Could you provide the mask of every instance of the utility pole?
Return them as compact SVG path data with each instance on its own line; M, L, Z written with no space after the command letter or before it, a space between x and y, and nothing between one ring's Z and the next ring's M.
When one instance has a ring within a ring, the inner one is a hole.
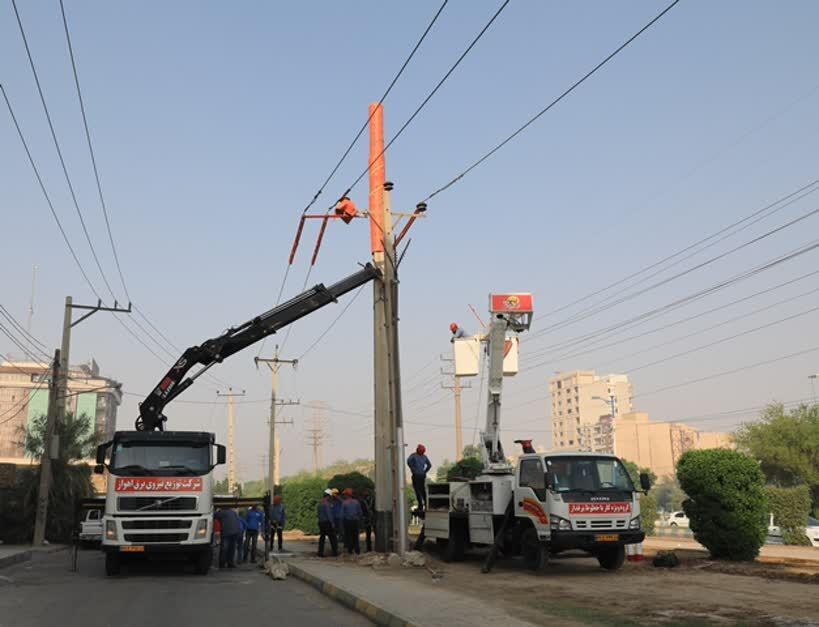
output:
M65 300L64 318L60 357L60 376L57 383L58 387L56 398L56 421L63 420L66 414L67 384L69 373L69 360L71 337L71 330L76 326L97 312L102 311L117 313L131 313L131 302L126 309L120 308L115 300L113 307L102 306L102 300L98 299L97 305L83 305L73 304L72 296L67 296ZM76 320L73 320L73 313L75 309L88 311L83 315Z
M32 282L26 329L26 330L31 335L33 319L36 288L36 279L38 267L35 263L32 269Z
M441 370L441 374L452 377L453 383L449 386L441 384L442 389L453 389L454 405L455 443L455 460L460 461L463 457L462 417L461 398L462 390L470 388L472 385L462 385L460 379L462 378L455 374L454 365L454 359L441 356L441 361L446 362L453 363L453 367L451 371Z
M52 441L57 419L57 397L58 383L60 376L61 351L56 348L52 365L51 379L49 389L49 398L46 428L43 445L43 454L41 458L41 464L33 540L33 546L41 546L45 539L45 534L51 478L51 463Z
M221 393L217 391L217 396L226 397L227 401L228 418L227 419L228 443L227 447L228 449L228 467L227 472L228 488L228 492L235 495L236 489L235 439L235 426L234 405L233 398L237 396L241 397L245 395L244 389L241 393L233 393L232 388L228 388L228 393Z
M289 405L298 404L298 401L278 402L276 397L277 391L277 373L281 364L290 364L295 369L298 363L298 359L279 359L278 354L278 346L276 346L273 358L267 359L255 357L254 361L257 367L260 362L268 364L271 374L271 397L269 427L268 460L268 466L267 487L273 497L274 491L274 486L278 484L278 436L276 432L276 405Z
M310 445L312 449L313 469L314 474L318 475L319 470L321 463L321 446L325 440L325 436L323 426L323 416L321 406L316 406L313 411L312 424L312 428L307 429L307 441Z

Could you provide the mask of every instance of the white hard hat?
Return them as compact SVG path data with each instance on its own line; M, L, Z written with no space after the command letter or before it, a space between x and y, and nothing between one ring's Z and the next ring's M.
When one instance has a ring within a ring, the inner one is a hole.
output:
M332 497L333 493L332 489L329 489L329 488L325 490L324 493L325 494Z

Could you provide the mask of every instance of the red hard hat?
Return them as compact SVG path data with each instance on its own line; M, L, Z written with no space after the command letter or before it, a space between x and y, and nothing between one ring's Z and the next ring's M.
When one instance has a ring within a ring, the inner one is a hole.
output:
M352 496L353 492L351 488L347 488L342 491L343 496Z
M418 444L416 449L416 453L420 455L424 454L426 450L425 446L422 444Z
M282 498L280 495L276 495L273 500L273 503L276 504L280 504L282 500Z
M451 332L456 332L458 328L458 325L454 322L452 322L449 327Z

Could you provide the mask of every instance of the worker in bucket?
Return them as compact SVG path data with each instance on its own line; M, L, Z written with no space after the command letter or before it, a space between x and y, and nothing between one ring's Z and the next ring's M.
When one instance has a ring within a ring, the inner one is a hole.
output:
M325 539L329 538L333 556L338 556L338 549L337 534L334 523L335 519L333 515L332 504L334 498L332 489L327 488L324 492L324 496L320 501L317 508L320 535L318 549L318 556L324 558Z
M415 453L411 454L407 460L407 464L411 470L413 490L414 489L420 512L426 511L426 476L432 466L431 462L425 454L427 448L422 444L418 444Z
M451 342L453 342L457 339L461 339L467 336L465 332L456 322L452 322L449 327L452 334Z
M345 546L348 554L360 554L360 530L363 514L361 506L358 500L354 498L352 489L347 488L343 490L342 514L344 529Z

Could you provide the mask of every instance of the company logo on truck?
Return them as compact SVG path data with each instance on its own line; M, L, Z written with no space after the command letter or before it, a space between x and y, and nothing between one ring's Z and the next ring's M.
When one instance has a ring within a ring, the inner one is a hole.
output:
M619 503L569 503L569 515L609 515L626 514L631 512L631 503L625 502Z
M547 525L548 523L548 517L539 503L531 498L524 498L521 504L521 508L527 513L537 519L540 524Z
M198 477L175 477L167 478L155 477L153 478L117 478L115 484L115 490L118 492L139 492L143 491L158 492L202 492L202 479Z

